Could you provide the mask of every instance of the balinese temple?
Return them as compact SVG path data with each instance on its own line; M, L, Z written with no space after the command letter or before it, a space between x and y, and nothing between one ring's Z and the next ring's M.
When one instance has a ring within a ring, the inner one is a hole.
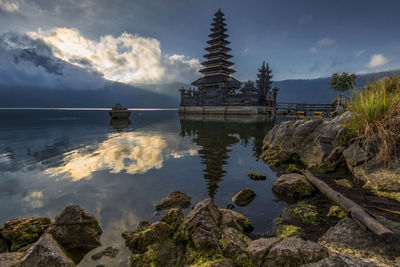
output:
M271 89L272 80L271 82L272 75L268 65L263 64L259 71L257 83L257 87L255 87L253 82L249 81L243 84L231 75L236 71L231 67L234 65L230 51L228 37L224 15L219 9L215 14L210 31L208 45L206 48L205 61L200 64L205 67L199 71L203 76L191 83L197 88L180 88L181 101L180 113L207 113L240 114L264 114L269 113L274 114L276 107L276 99L278 88Z

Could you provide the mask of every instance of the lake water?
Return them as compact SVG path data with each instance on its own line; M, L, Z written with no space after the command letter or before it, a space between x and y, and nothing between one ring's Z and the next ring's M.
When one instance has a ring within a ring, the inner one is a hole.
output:
M104 110L0 110L0 225L13 217L47 216L52 219L69 204L78 204L99 219L104 232L101 238L104 247L115 246L122 250L116 259L104 257L94 263L89 257L101 247L86 255L80 266L93 266L102 263L108 266L127 266L129 254L120 236L124 230L133 230L140 220L156 221L164 214L156 216L154 205L174 190L181 190L192 197L192 204L209 197L213 198L221 208L232 202L231 198L242 189L248 187L254 190L257 196L248 206L234 208L249 218L255 227L255 232L261 233L271 230L273 219L277 217L283 208L283 203L277 202L270 189L277 176L260 158L263 136L277 123L254 117L205 117L193 116L179 117L176 110L133 110L130 118L131 124L124 122L111 125L108 112ZM267 174L267 181L252 181L246 174L251 171Z

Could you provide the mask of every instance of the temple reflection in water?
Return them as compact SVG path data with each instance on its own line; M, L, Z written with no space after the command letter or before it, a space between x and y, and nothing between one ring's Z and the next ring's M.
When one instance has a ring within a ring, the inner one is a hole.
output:
M201 163L205 165L204 174L207 184L209 197L214 198L220 183L225 175L224 165L226 165L229 158L230 147L240 142L243 146L251 145L254 152L253 156L259 159L262 152L262 143L266 132L273 127L274 123L271 119L265 116L256 116L252 117L246 116L230 116L180 115L181 133L179 134L183 137L187 136L191 137L194 143L200 147L199 152Z

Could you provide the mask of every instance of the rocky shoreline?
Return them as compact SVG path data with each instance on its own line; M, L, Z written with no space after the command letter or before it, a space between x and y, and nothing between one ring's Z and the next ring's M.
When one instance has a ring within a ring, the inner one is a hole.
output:
M331 120L315 119L284 122L274 127L265 137L262 158L276 171L282 174L271 189L278 199L285 201L287 205L280 216L274 220L275 227L272 232L260 235L252 233L253 227L250 220L240 213L233 210L233 204L228 204L225 209L217 206L213 199L206 199L192 206L192 210L185 216L182 210L191 207L191 197L180 191L174 191L155 206L157 213L166 209L165 215L157 222L140 222L134 230L124 232L121 236L132 255L130 259L130 266L198 266L219 267L242 266L314 266L400 266L400 216L386 210L399 210L400 204L396 199L400 186L400 170L385 168L375 160L373 150L347 136L342 126L350 114L346 113ZM98 220L78 206L67 206L53 221L45 217L11 219L0 227L0 266L76 266L88 252L100 246L101 227ZM311 170L334 189L362 205L383 225L395 233L391 239L383 238L361 227L346 212L326 198L307 181L302 173L303 168ZM257 195L249 188L245 188L232 197L232 203L239 206L247 206ZM114 258L119 252L117 248L109 247L90 256L95 261L104 256ZM266 175L250 172L249 180L266 180ZM388 209L379 209L382 204Z

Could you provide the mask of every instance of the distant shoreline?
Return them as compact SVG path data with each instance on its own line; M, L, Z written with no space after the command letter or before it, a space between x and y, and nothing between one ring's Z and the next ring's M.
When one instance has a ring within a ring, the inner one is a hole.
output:
M87 110L90 111L104 111L111 110L111 108L0 108L0 110L64 110L83 111ZM128 110L137 111L166 111L170 110L171 111L175 110L177 111L180 109L176 108L128 108Z

